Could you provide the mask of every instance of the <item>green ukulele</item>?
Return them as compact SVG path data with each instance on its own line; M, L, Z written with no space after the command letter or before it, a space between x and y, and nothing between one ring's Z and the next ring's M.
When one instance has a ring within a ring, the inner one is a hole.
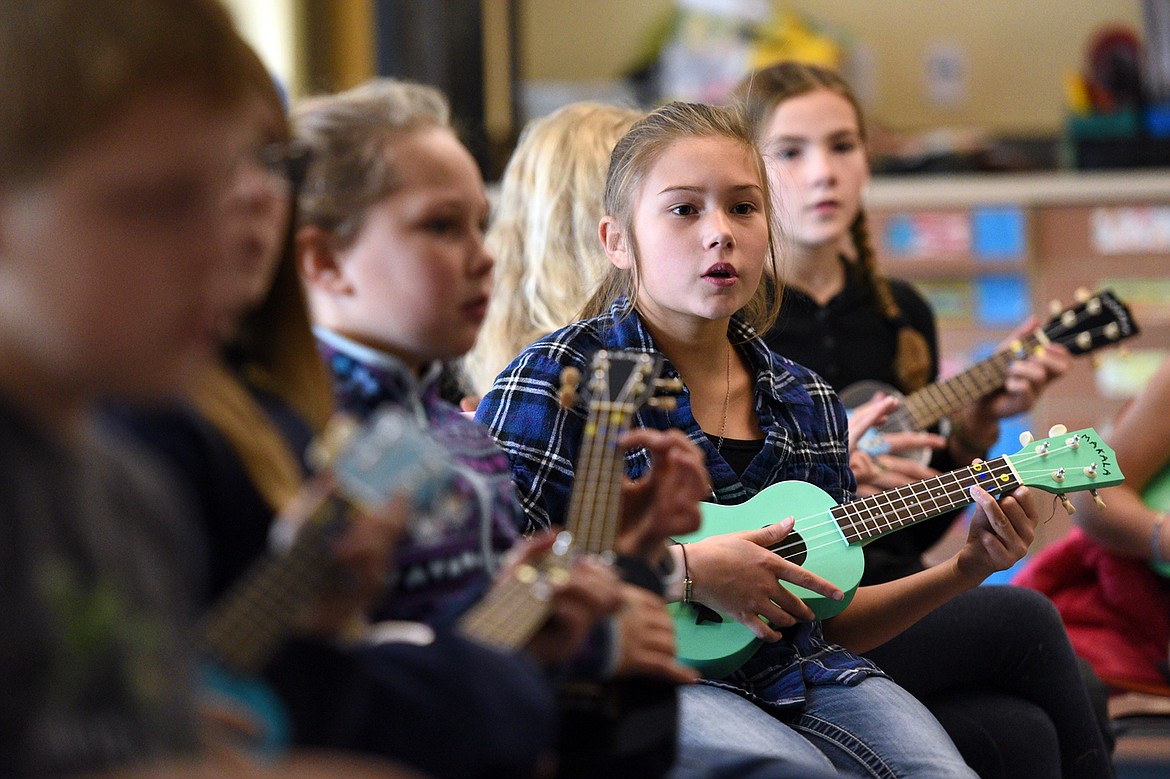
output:
M806 482L788 481L774 484L744 503L733 505L702 504L702 525L697 532L675 539L684 544L712 536L763 527L793 515L796 519L792 532L770 550L836 584L845 594L843 601L835 601L783 580L782 586L805 600L820 620L835 616L849 604L862 576L864 564L863 546L867 541L971 503L969 488L975 485L1002 496L1025 484L1058 495L1070 510L1065 493L1114 486L1124 481L1114 454L1091 427L1069 434L1063 426L1055 426L1047 439L1026 442L1020 451L840 506L823 490ZM671 604L680 661L694 667L709 678L722 678L735 670L753 654L761 641L746 626L699 604Z

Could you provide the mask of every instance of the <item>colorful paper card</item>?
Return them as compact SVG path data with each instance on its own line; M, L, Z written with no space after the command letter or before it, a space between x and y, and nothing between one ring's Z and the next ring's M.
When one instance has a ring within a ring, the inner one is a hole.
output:
M1126 399L1134 397L1144 388L1149 379L1159 367L1167 355L1167 351L1163 349L1131 349L1124 352L1116 350L1106 350L1098 354L1097 368L1094 375L1096 386L1103 397L1113 399Z
M971 217L974 255L978 260L995 262L1010 261L1022 261L1027 251L1026 226L1026 218L1024 210L1018 207L979 207L972 210Z
M1170 323L1170 278L1155 276L1151 277L1105 278L1096 286L1113 290L1118 297L1126 302L1139 325L1146 328L1164 326Z
M1011 274L984 275L975 281L975 307L977 323L982 326L991 327L1015 327L1031 313L1030 291L1027 279L1021 275Z
M1090 241L1096 253L1103 255L1161 253L1170 252L1170 206L1149 206L1102 207L1093 209L1089 217Z
M930 259L947 256L966 255L971 252L971 229L969 217L966 212L936 211L894 213L887 221L883 233L883 247L886 255L894 258L917 259Z
M972 288L970 282L965 280L922 280L913 282L915 287L929 303L938 321L943 324L966 324L972 320Z

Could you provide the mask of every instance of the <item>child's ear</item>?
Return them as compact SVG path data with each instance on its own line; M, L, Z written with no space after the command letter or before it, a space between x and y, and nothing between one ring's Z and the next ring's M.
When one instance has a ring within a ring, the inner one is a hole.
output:
M599 236L604 250L611 262L620 269L629 270L632 266L632 258L627 237L614 217L606 215L599 224Z
M328 233L320 227L313 225L304 225L297 230L295 239L298 271L304 283L310 288L322 293L334 295L345 295L352 292L352 286L342 270L337 252Z

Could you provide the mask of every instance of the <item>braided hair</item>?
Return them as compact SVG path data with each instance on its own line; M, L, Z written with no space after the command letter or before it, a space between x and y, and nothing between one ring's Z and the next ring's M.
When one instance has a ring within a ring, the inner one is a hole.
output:
M912 326L904 315L894 296L888 280L877 271L875 256L870 240L867 221L864 210L860 210L850 226L850 236L856 252L856 258L851 262L860 272L863 280L870 290L884 317L897 329L897 344L894 371L900 389L906 393L913 392L929 383L932 361L929 347L924 336Z
M732 94L753 126L758 137L777 108L785 100L820 90L833 92L848 101L854 110L861 139L865 143L867 136L863 113L853 92L839 74L823 67L786 60L758 70L745 77ZM897 330L897 347L894 370L900 389L908 393L920 388L929 381L932 360L929 346L921 333L912 327L895 299L887 279L878 272L864 211L859 210L850 227L850 236L857 255L847 260L859 273L883 316Z

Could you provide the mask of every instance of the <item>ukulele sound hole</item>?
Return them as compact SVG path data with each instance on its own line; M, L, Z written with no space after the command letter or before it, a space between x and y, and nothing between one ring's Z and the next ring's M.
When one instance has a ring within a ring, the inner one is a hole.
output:
M784 539L769 548L773 552L787 560L799 566L803 566L807 558L807 548L804 540L799 532L792 531Z

